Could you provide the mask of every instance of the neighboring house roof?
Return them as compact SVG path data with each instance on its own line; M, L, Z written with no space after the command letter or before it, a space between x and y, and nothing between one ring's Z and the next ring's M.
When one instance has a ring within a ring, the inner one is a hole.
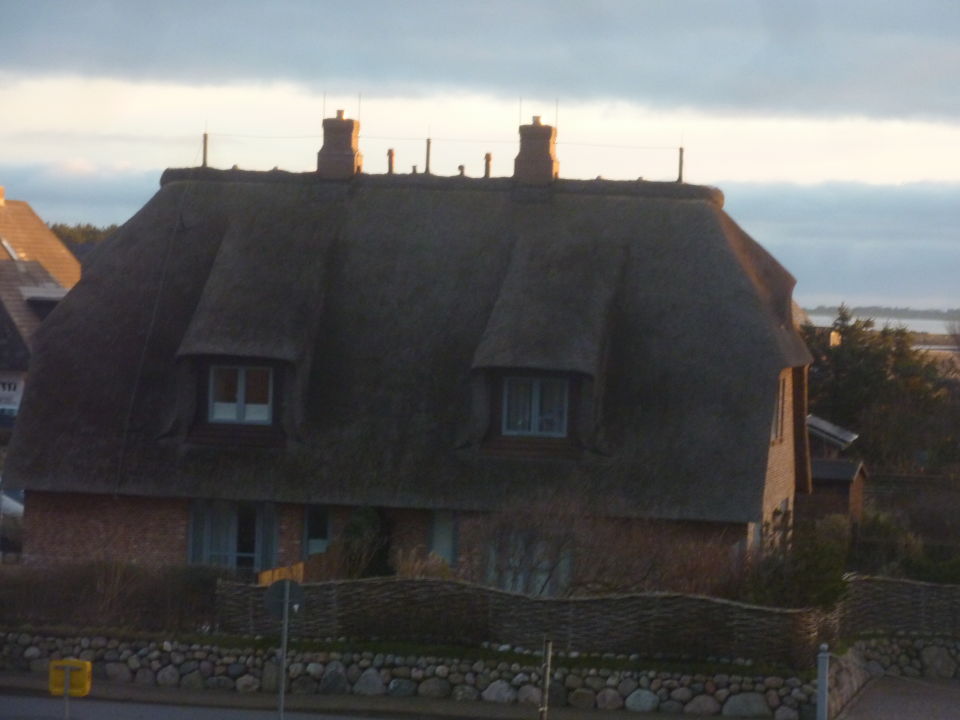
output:
M22 503L2 492L0 492L0 515L16 517L22 517L24 508Z
M806 420L808 431L813 435L820 438L842 450L846 448L854 442L860 435L812 414L809 414Z
M81 272L80 263L76 258L36 214L27 202L6 199L2 188L0 188L0 238L5 241L0 249L0 263L14 260L39 262L62 287L71 288L79 281ZM11 251L16 256L11 258Z
M750 523L761 517L771 421L781 369L811 362L791 319L792 277L723 212L719 190L676 183L559 180L544 188L520 187L513 180L413 175L358 176L348 181L320 180L315 173L167 170L155 197L96 252L81 281L40 328L29 382L4 472L9 483L29 489L477 510L496 509L509 497L534 499L546 489L580 494L609 514ZM489 457L477 447L490 412L472 391L489 367L571 371L582 377L597 421L580 433L588 447L575 459ZM289 441L285 450L191 446L183 441L196 405L196 358L221 356L274 360L289 368L291 406L283 409Z
M858 460L834 459L812 459L812 475L814 482L821 481L841 482L848 483L852 482L861 471L865 472L863 462Z
M30 261L13 262L0 262L0 369L26 371L29 362L32 339L43 318L48 314L54 303L66 293L38 262Z

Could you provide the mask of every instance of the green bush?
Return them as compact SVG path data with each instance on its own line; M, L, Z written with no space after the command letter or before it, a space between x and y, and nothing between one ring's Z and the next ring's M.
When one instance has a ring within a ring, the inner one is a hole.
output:
M743 601L764 605L782 607L831 607L841 598L847 587L843 577L846 569L850 538L849 523L845 517L837 515L827 517L809 526L796 528L791 549L767 555L748 570L740 597Z

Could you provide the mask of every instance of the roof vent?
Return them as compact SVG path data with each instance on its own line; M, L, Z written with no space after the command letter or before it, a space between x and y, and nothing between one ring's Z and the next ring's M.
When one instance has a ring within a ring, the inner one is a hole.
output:
M542 124L540 116L534 116L531 125L520 125L520 150L515 160L514 177L518 182L534 185L547 185L558 177L559 165L556 155L556 128Z
M323 119L324 143L318 154L317 171L320 177L327 179L348 179L362 171L362 156L358 148L359 121L345 118L343 110L337 110L337 117Z

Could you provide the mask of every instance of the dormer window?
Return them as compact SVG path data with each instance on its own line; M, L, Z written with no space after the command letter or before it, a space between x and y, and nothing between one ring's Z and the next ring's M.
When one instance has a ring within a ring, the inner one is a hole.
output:
M505 436L567 437L567 428L569 397L569 383L567 378L527 376L506 376L503 381L501 434Z
M210 367L208 417L209 423L225 423L259 425L272 425L274 412L274 390L273 367L231 365L214 365Z

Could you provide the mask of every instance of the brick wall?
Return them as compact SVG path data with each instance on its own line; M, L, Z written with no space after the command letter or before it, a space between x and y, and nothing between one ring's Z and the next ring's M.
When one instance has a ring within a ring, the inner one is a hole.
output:
M780 383L784 384L782 416L783 420L782 431L775 436L772 431L767 464L762 517L766 539L772 541L776 540L784 517L788 519L793 509L793 503L796 481L796 457L795 450L793 372L789 368L782 371L778 379L778 392ZM774 414L777 410L771 407L771 426L775 421ZM787 512L782 515L776 511L783 509Z
M278 504L276 510L277 521L279 526L277 556L277 566L287 566L300 562L303 558L303 546L304 520L305 511L303 505L295 504Z
M82 562L100 560L135 561L143 564L164 565L186 564L189 518L189 501L180 499L114 496L74 493L52 493L27 491L24 518L24 563L38 565L62 562Z

